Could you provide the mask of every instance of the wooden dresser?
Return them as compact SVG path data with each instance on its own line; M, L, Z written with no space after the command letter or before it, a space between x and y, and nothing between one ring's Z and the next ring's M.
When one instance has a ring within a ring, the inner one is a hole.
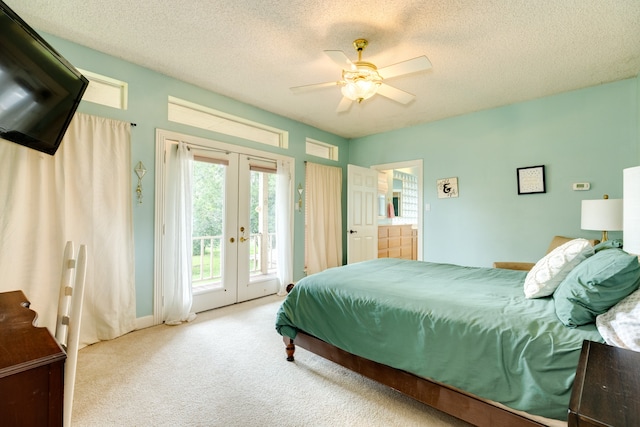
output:
M37 316L35 312L29 309L29 302L21 291L0 292L0 424L8 426L61 426L63 418L63 383L66 354L46 328L34 326L34 321Z
M382 225L378 227L378 258L390 258L417 259L417 239L416 234L417 230L413 229L413 225Z

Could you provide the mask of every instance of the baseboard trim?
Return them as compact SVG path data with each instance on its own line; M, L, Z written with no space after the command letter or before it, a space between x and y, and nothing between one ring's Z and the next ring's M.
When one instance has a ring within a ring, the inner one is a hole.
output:
M154 326L154 316L152 315L147 315L149 316L139 317L141 318L136 318L135 324L135 328L136 330L143 329L153 326Z

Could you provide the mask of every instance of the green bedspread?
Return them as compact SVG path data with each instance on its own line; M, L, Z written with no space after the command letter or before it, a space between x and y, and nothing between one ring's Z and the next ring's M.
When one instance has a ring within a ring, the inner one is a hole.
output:
M377 259L327 270L307 277L298 282L279 309L276 322L277 333L292 338L301 330L356 355L456 387L484 398L499 402L512 408L555 419L566 420L568 404L583 339L604 342L593 324L572 329L564 326L555 315L553 298L525 299L523 291L525 272L486 268L477 268L395 259Z

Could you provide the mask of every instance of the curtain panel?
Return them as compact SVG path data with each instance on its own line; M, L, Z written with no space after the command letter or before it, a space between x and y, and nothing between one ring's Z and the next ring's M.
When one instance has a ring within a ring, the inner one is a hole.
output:
M278 160L277 163L276 218L277 264L277 274L279 281L278 295L287 295L286 286L293 281L293 227L294 221L292 215L292 186L291 167L289 161Z
M38 314L38 324L55 333L57 306L64 246L68 240L87 245L89 254L80 340L80 346L117 337L133 330L135 326L135 299L130 140L130 124L78 113L74 117L56 154L51 156L0 139L0 198L2 202L0 222L0 273L3 277L0 287L0 291L21 289L32 303L32 307Z
M325 269L342 265L342 208L341 204L342 196L342 168L327 166L306 162L306 234L305 242L306 270L308 275L325 270Z
M179 142L177 148L172 150L171 156L175 150L175 161L170 162L171 166L168 176L168 182L170 186L168 194L168 205L165 232L167 256L164 266L165 270L165 283L164 288L165 294L165 325L176 325L193 320L197 317L191 310L193 301L192 290L192 217L193 194L192 186L193 176L193 155L185 142Z

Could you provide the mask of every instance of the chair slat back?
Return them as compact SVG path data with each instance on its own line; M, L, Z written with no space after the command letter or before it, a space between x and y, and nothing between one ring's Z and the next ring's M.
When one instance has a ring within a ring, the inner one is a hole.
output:
M71 425L71 419L75 382L75 378L79 345L79 340L85 285L88 256L86 245L80 245L77 258L72 303L68 328L67 343L67 357L65 367L63 425L67 427Z
M62 269L59 294L56 329L55 335L56 339L66 351L67 343L69 319L71 308L71 304L73 293L73 282L75 278L76 261L75 259L74 242L68 241L65 246L62 264Z

